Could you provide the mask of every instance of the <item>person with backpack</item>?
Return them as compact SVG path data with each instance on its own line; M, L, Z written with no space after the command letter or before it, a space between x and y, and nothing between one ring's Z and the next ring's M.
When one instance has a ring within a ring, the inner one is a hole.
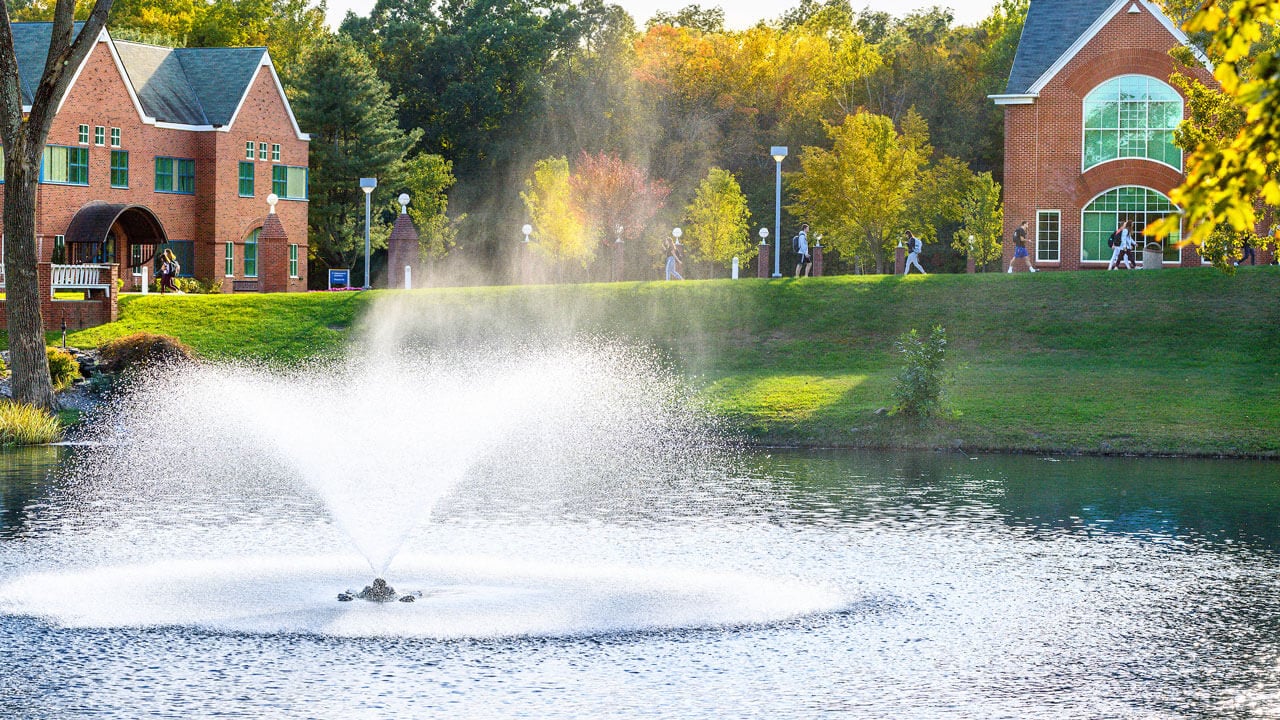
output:
M804 276L809 276L811 271L812 263L807 240L807 234L809 227L807 223L802 225L800 231L792 240L793 251L798 257L795 275L797 278L801 276L803 271Z
M1108 239L1108 246L1112 248L1112 256L1108 265L1108 270L1113 270L1117 268L1121 259L1129 260L1124 257L1126 245L1132 241L1128 230L1129 220L1124 220L1119 225L1117 229ZM1130 261L1128 265L1128 269L1133 269L1133 265Z
M177 292L177 288L175 284L174 279L180 271L180 265L177 260L175 254L169 249L165 249L162 255L163 260L161 264L160 275L161 285L160 289L162 294L167 291Z
M904 276L909 274L911 268L914 264L920 274L928 275L919 262L918 257L922 249L922 241L913 235L909 229L906 233L906 243L905 247L907 254L906 260L904 264Z
M1036 272L1036 269L1032 263L1026 244L1027 231L1028 221L1024 220L1020 224L1015 230L1013 234L1013 239L1015 247L1014 256L1009 265L1007 272L1014 273L1014 265L1019 258L1025 258L1027 266L1030 272Z

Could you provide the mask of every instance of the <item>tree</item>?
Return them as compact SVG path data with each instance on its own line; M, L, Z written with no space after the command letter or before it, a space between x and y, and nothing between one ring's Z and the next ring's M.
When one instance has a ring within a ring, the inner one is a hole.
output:
M398 187L397 196L402 192L408 193L412 199L408 212L419 234L419 253L421 259L434 260L444 257L456 245L457 225L464 217L449 219L448 214L448 192L455 182L452 172L452 163L437 154L418 153L401 163L392 183Z
M97 0L77 34L74 27L75 0L57 0L46 61L29 109L25 114L13 34L6 3L0 3L0 143L3 147L5 187L3 209L3 225L5 241L6 301L13 397L21 402L47 409L56 407L45 348L43 320L40 310L41 295L37 276L36 201L40 162L53 119L73 77L96 44L112 6L112 0Z
M644 170L616 155L602 152L592 155L583 151L570 181L575 206L582 212L587 232L605 246L617 237L631 242L640 239L659 210L663 207L669 191L664 183L652 181Z
M1214 74L1224 93L1244 112L1244 123L1235 134L1219 142L1211 137L1202 139L1188 159L1185 183L1170 194L1171 200L1186 209L1186 220L1192 229L1185 241L1203 245L1220 226L1227 226L1236 233L1252 233L1258 222L1255 197L1274 207L1280 204L1280 52L1263 52L1247 63L1255 43L1280 22L1280 4L1272 0L1234 0L1225 11L1218 4L1206 2L1187 25L1188 31L1213 33L1207 52L1216 62ZM1179 230L1180 221L1176 216L1157 222L1148 232L1163 237Z
M657 25L664 25L694 29L704 33L718 33L724 31L725 13L721 7L704 8L696 4L690 4L675 12L657 11L646 24L647 28Z
M421 132L403 133L396 122L397 103L390 97L385 83L379 80L367 58L349 40L335 39L313 50L299 79L299 85L293 105L299 124L311 132L309 185L311 201L308 218L312 254L327 267L352 267L363 251L363 195L356 182L359 177L392 177L402 172L400 164ZM392 184L383 182L374 194L394 198ZM418 198L425 206L427 198Z
M207 8L207 3L200 0L115 0L110 14L109 27L113 37L176 47L186 46L193 30Z
M590 242L582 214L572 200L569 167L566 157L542 159L536 163L532 173L526 181L526 190L519 195L525 204L534 231L535 251L559 263L575 263L585 268L595 254L595 244Z
M330 35L325 25L325 1L321 0L313 7L308 0L213 0L200 13L193 28L190 43L194 46L267 46L274 64L283 81L290 86L299 79L299 70L308 51Z
M736 255L746 263L759 252L749 233L750 214L745 196L733 174L718 168L712 168L697 190L693 202L685 209L687 241L693 261L704 261L727 266Z
M789 175L788 182L797 200L789 209L795 214L807 217L813 225L828 228L825 243L834 250L849 256L871 256L877 272L884 272L896 241L909 222L908 205L932 150L928 143L928 130L923 120L913 112L908 112L900 135L888 117L863 112L847 117L843 125L827 128L834 144L831 150L805 146L800 153L802 172Z
M972 177L960 198L958 204L960 227L954 232L951 246L963 255L971 253L975 263L980 266L1002 257L1003 209L1001 198L1001 186L995 182L990 172L984 172Z

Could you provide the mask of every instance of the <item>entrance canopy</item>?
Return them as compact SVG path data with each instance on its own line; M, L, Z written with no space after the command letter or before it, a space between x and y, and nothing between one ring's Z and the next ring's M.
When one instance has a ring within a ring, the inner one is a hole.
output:
M160 221L152 211L144 206L127 204L112 204L96 201L84 205L72 219L65 234L65 240L67 244L88 243L105 243L115 227L131 244L158 245L167 241L167 235Z
M152 261L159 246L167 242L167 236L161 222L150 209L140 205L116 204L94 201L83 206L72 219L65 233L66 259L72 263L115 262L117 258L127 258L129 267L136 268Z

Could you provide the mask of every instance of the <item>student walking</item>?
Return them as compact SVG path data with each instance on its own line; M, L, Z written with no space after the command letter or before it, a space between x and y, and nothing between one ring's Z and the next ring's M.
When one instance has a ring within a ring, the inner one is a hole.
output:
M1107 268L1109 270L1113 270L1117 268L1121 259L1127 260L1124 256L1125 248L1131 240L1128 228L1129 224L1129 220L1124 220L1119 225L1117 229L1109 238L1108 245L1113 248L1113 252ZM1128 263L1128 269L1132 269L1134 264Z
M919 238L915 237L911 231L906 231L906 246L907 256L904 269L904 276L909 274L911 268L914 264L920 274L928 275L919 262L918 258L919 254L922 249L922 242Z
M1129 232L1127 228L1122 238L1122 242L1121 253L1129 269L1133 269L1137 266L1136 249L1138 244L1136 234Z
M1036 272L1036 268L1033 265L1026 244L1028 221L1024 220L1020 224L1015 230L1013 234L1013 238L1015 246L1014 256L1009 265L1007 272L1014 273L1014 265L1019 258L1025 258L1026 264L1030 272Z
M1238 266L1247 260L1249 265L1256 265L1256 256L1255 251L1248 238L1244 238L1242 246L1242 253L1240 259L1233 264Z
M807 223L802 225L801 229L795 239L795 251L798 255L798 259L795 273L795 277L806 276L810 275L812 263L807 238L807 234L809 227Z
M165 249L162 253L162 261L160 267L160 291L162 294L168 291L177 292L177 288L174 282L174 279L180 271L180 265L177 260L176 255L169 249Z
M670 238L664 240L664 246L668 254L665 270L665 279L670 280L674 279L683 280L683 276L679 271L679 267L682 267L682 247L678 241Z

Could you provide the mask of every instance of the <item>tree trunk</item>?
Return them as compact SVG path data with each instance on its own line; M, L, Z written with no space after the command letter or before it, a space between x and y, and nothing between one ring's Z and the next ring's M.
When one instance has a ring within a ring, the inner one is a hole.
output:
M38 282L35 229L38 165L27 161L25 152L15 152L6 158L4 206L4 257L6 280L6 314L9 340L12 396L15 400L50 410L56 409L48 363L40 305L42 295Z

